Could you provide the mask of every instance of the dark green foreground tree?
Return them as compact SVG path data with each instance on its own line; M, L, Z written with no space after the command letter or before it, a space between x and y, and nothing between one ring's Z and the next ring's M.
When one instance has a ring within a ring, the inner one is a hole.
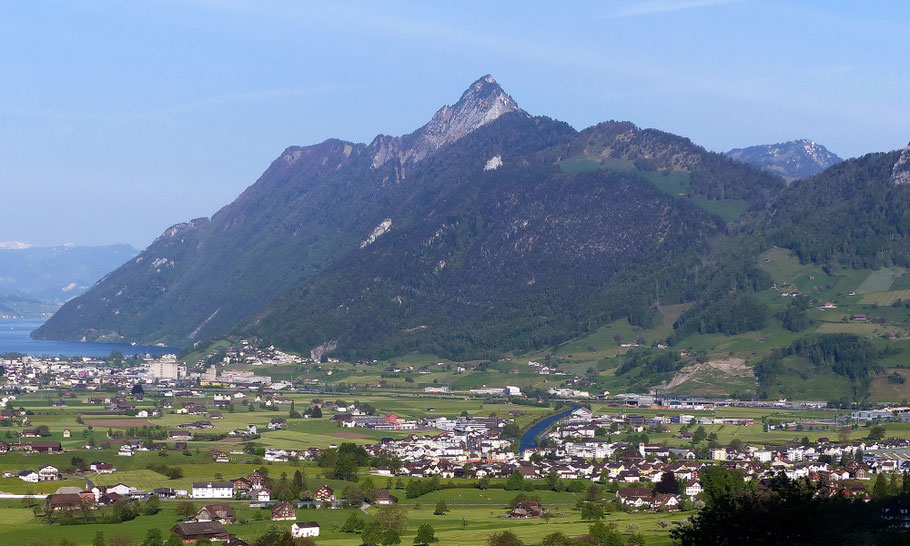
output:
M733 487L716 489L704 508L685 525L670 532L672 537L680 546L738 546L778 544L825 545L910 544L910 533L894 522L883 518L883 509L896 502L910 507L910 498L877 499L867 502L836 496L828 498L817 496L815 486L807 481L792 481L779 476L752 490Z

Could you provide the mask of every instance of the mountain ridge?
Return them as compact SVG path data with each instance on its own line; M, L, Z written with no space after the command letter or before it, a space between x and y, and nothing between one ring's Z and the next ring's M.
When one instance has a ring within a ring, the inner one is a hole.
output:
M811 176L843 160L823 146L809 139L799 139L781 143L751 146L743 148L736 148L724 153L729 157L782 176L790 181Z
M337 350L347 355L418 350L465 356L557 343L619 316L639 325L655 320L655 284L659 285L660 301L690 301L724 278L736 277L735 285L747 289L750 275L718 268L707 240L724 236L748 209L761 210L784 188L783 179L699 147L687 138L611 120L578 132L563 122L528 114L487 75L471 84L454 106L440 108L428 123L404 137L378 137L368 144L329 139L315 145L287 147L252 185L211 217L173 225L137 256L99 281L88 293L68 303L33 335L37 337L184 344L238 332L305 350L341 339Z

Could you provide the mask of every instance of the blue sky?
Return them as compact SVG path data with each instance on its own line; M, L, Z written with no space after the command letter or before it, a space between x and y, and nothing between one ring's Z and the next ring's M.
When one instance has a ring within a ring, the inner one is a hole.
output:
M844 157L904 147L910 139L909 5L899 3L660 0L576 3L531 2L304 2L219 0L58 2L28 1L0 5L0 241L21 240L43 245L129 243L142 248L171 224L214 213L252 183L284 148L336 137L363 143L379 133L404 134L424 124L440 105L453 103L473 80L490 72L526 111L565 120L579 129L607 119L627 120L686 136L713 151L809 137Z

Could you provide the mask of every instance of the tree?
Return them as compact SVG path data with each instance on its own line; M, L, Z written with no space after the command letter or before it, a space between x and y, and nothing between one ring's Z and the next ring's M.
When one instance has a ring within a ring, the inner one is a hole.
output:
M141 546L163 546L162 534L160 530L161 529L153 528L147 531L144 541L142 542Z
M98 531L95 535L92 542L92 546L106 546L106 541L104 535L102 531Z
M253 546L295 546L294 540L289 529L282 529L276 526L271 526L265 533L259 536L253 544Z
M165 546L184 546L182 539L177 535L172 532L165 543Z
M703 426L699 426L693 434L692 441L693 444L697 444L707 439L707 434L705 429Z
M719 466L711 466L706 468L701 472L700 479L708 504L720 498L745 490L745 483L742 472L736 471L729 471Z
M589 534L602 546L623 546L625 542L620 534L617 532L612 524L605 524L602 522L597 522L589 527Z
M511 531L505 530L506 531L495 532L490 535L487 540L488 546L523 546L524 543L513 533Z
M585 502L581 508L581 519L587 521L600 521L604 516L604 510L603 506L597 503Z
M158 513L160 509L160 501L157 496L153 495L145 503L143 509L143 515L154 515ZM161 538L160 531L158 537L160 541Z
M440 499L437 503L434 511L434 515L444 515L448 510L447 506L444 500Z
M670 494L679 494L679 484L675 476L672 472L666 471L662 473L661 479L657 484L655 489L657 493Z
M435 530L431 524L425 523L418 528L417 534L414 540L414 544L419 545L428 545L439 541L439 538L435 536Z
M887 479L884 474L880 473L877 476L872 489L873 494L878 498L884 498L890 496L890 488Z
M143 395L144 393L144 389L141 383L137 383L132 387L131 391L131 395Z
M868 438L874 440L882 440L885 436L885 427L880 425L876 425L871 427L868 434Z
M352 533L364 529L365 521L355 512L350 515L342 526L339 530L346 533Z
M382 506L374 515L375 520L379 523L383 531L394 530L400 534L405 531L407 518L405 510L397 504Z
M842 497L824 498L815 496L815 489L803 480L792 480L779 476L765 482L767 488L760 491L723 492L717 496L685 524L669 532L675 543L681 546L696 546L706 544L880 544L901 543L900 538L895 542L884 541L880 533L886 529L887 523L882 521L881 511L887 500L856 501Z
M570 538L561 532L555 532L545 536L542 540L541 543L542 546L570 546L574 543Z
M198 511L192 501L181 501L176 507L175 512L177 516L184 519L189 518L195 516Z
M845 443L849 442L851 436L852 430L850 427L845 426L838 429L838 438L841 443Z
M513 423L509 423L504 426L501 430L500 434L501 438L512 439L518 438L520 434L520 430L517 424Z
M522 490L524 483L524 478L522 474L515 469L511 475L506 481L504 485L504 490Z
M557 473L553 469L546 475L545 479L549 488L554 491L563 491L564 487Z
M400 533L393 529L389 529L382 533L380 540L380 544L383 546L393 546L401 543Z
M380 544L382 538L383 530L381 526L377 520L373 519L365 524L361 535L361 539L365 545L376 545Z
M126 534L118 534L111 538L108 542L108 546L136 546L137 542Z

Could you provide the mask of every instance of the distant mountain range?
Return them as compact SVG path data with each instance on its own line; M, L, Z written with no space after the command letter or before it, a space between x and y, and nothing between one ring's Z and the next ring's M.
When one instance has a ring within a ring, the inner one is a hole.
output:
M760 153L750 148L732 156L708 152L686 138L613 120L579 131L559 121L526 113L489 75L474 82L454 105L442 107L422 128L401 137L378 135L369 145L332 139L312 146L287 148L251 187L214 215L170 227L150 246L65 305L34 335L39 338L155 342L180 345L238 333L297 351L331 352L351 359L399 355L415 351L462 359L494 357L507 352L550 347L621 318L646 329L660 323L660 305L685 302L687 309L675 323L671 341L695 332L732 334L759 329L768 319L767 309L749 294L771 287L771 279L757 266L756 255L774 245L795 250L803 260L861 268L909 261L910 227L901 220L910 203L910 151L875 154L844 162L808 140L765 148L762 169L749 164ZM788 185L774 170L791 178L807 178Z
M823 146L807 139L803 139L783 143L751 146L746 148L738 148L725 152L727 156L781 176L790 181L797 179L810 177L843 160L828 150Z
M53 312L66 301L81 294L99 279L126 260L136 255L138 250L129 245L91 246L64 245L51 247L37 247L21 242L0 242L0 315L32 315Z

